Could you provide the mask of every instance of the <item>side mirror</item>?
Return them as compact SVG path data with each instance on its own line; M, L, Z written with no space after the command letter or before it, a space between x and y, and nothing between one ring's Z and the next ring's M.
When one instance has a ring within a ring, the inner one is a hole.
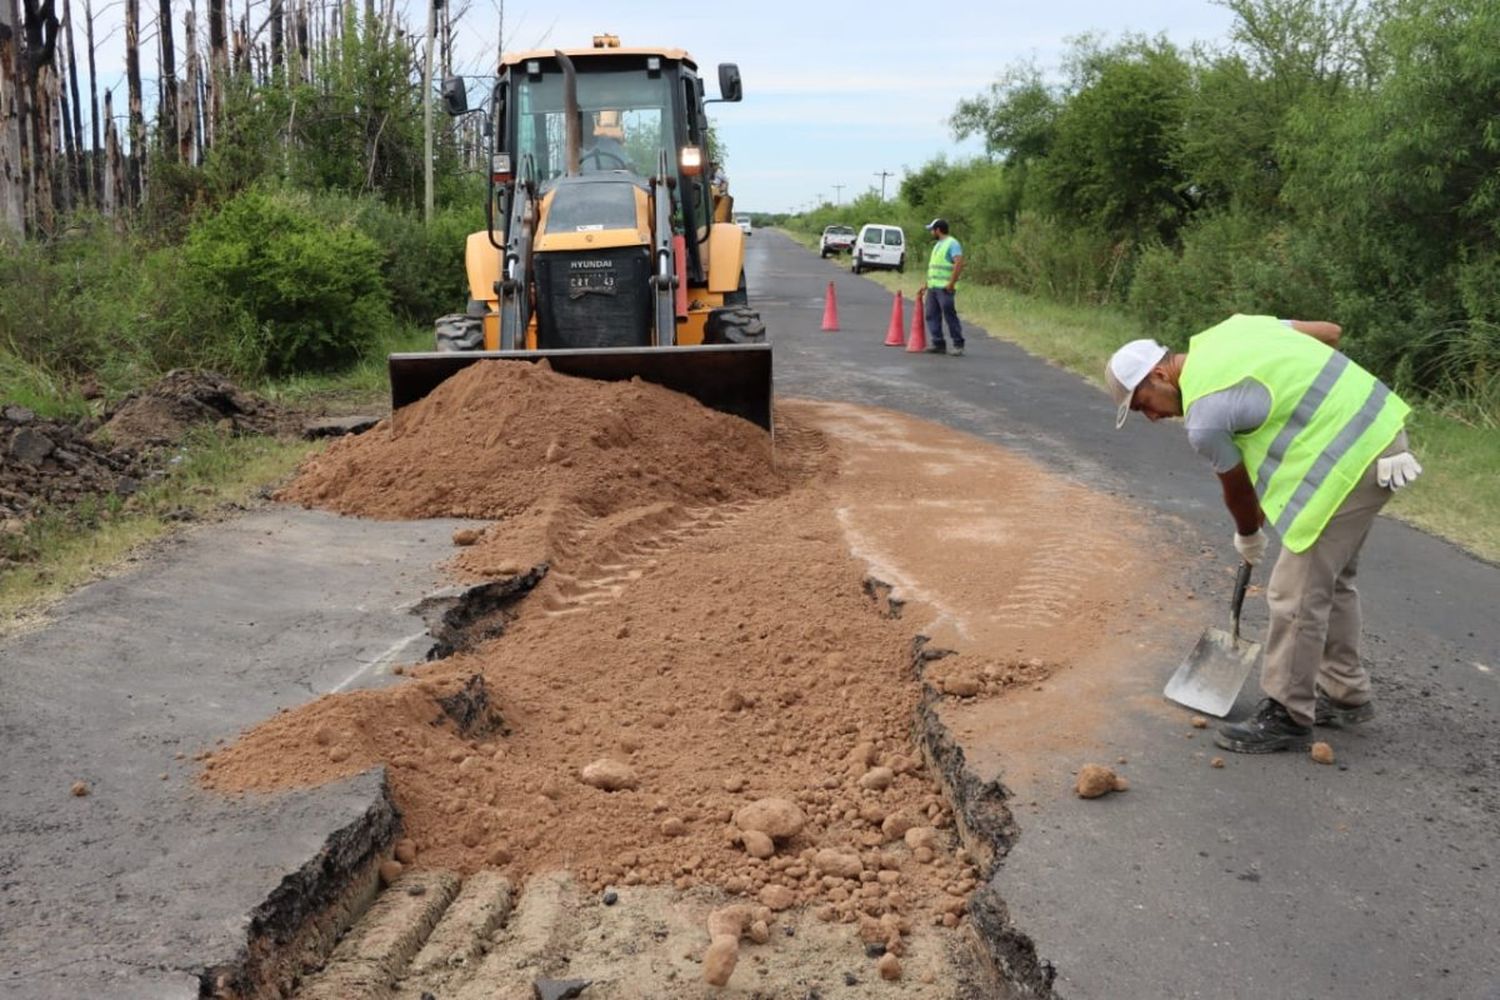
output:
M737 65L732 63L724 63L719 65L718 70L721 100L727 102L738 102L742 100L742 81Z
M468 110L466 85L461 77L451 77L443 81L441 93L445 108L450 115L457 116L465 114Z

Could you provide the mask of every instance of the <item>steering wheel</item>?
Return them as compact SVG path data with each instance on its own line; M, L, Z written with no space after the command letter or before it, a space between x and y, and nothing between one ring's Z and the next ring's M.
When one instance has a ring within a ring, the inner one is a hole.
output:
M596 165L598 170L619 169L630 170L631 166L627 159L612 151L598 147L594 147L583 151L580 155L580 164L592 160ZM605 161L612 161L613 165Z

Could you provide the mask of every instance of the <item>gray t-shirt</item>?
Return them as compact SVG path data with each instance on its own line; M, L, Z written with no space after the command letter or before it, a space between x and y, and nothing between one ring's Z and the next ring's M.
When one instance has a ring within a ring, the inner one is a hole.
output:
M1235 385L1204 396L1195 402L1186 414L1185 423L1189 441L1193 448L1211 462L1216 473L1226 473L1242 463L1243 458L1233 439L1234 434L1252 431L1263 424L1270 414L1272 400L1269 391L1255 379L1248 377Z

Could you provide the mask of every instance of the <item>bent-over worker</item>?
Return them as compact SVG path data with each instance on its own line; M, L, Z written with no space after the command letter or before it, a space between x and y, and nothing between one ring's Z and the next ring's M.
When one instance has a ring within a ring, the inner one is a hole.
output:
M1308 747L1314 725L1361 723L1373 717L1370 680L1359 656L1361 617L1355 579L1360 550L1376 516L1394 491L1413 481L1423 470L1409 450L1404 424L1411 408L1376 378L1336 349L1342 330L1334 324L1238 315L1192 337L1185 355L1150 340L1131 341L1116 351L1106 366L1106 380L1117 406L1117 429L1133 409L1152 420L1183 416L1191 445L1214 465L1235 527L1234 548L1252 565L1267 552L1266 523L1281 537L1282 549L1266 587L1270 617L1261 682L1267 696L1250 719L1220 727L1215 743L1233 752L1253 753Z

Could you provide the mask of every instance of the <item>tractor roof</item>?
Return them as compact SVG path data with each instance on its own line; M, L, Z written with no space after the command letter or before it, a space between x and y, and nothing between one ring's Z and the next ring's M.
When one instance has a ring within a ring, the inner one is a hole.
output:
M624 56L634 57L658 56L664 59L686 63L690 67L696 69L696 62L685 49L653 46L614 47L567 48L560 50L576 61ZM500 61L501 66L515 66L529 59L549 59L554 57L553 49L504 53Z

